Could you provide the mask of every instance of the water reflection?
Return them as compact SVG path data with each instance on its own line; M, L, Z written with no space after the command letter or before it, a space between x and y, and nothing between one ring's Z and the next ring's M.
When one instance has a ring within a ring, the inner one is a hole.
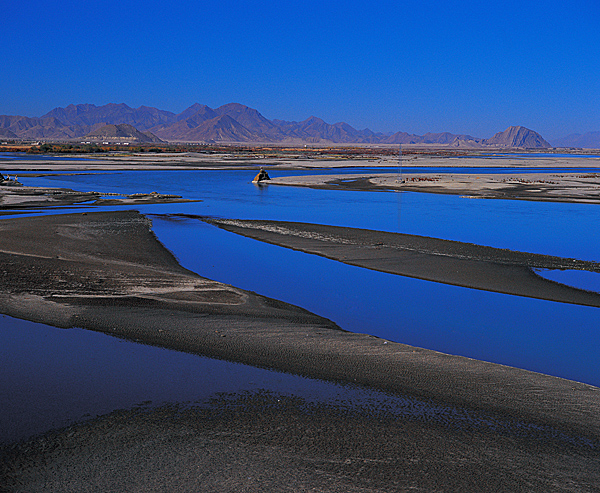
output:
M563 284L585 290L597 292L600 292L600 273L576 270L552 270L536 269L536 273L542 277Z
M203 200L197 203L141 206L136 208L152 215L156 234L184 265L203 276L295 304L335 321L343 328L435 350L495 362L600 385L597 364L600 354L600 313L598 309L484 292L370 271L248 239L192 219L166 220L164 214L177 213L236 218L290 220L417 234L531 252L600 261L600 209L595 205L492 200L469 200L454 196L410 193L348 192L251 185L252 171L151 171L107 173L31 178L19 174L24 184L123 193L158 191ZM350 389L282 374L141 345L82 330L62 330L0 316L0 429L4 433L0 441L18 438L68 424L90 414L95 415L144 403L185 402L200 403L216 392L242 392L263 389L297 394L307 399L347 400ZM546 272L543 276L580 287L592 286L588 273ZM374 394L354 389L353 402L374 398ZM276 176L287 173L269 171Z
M361 333L366 333L417 346L494 362L600 385L597 369L600 344L600 309L557 303L457 287L373 271L263 243L224 231L196 220L175 223L154 217L154 228L159 238L177 257L184 266L210 278L298 305L332 320L345 329ZM248 266L261 265L259 273Z
M144 212L182 213L246 219L268 219L318 223L421 235L529 252L600 261L600 227L600 207L595 205L507 200L469 200L458 196L417 193L363 192L324 190L277 186L255 187L250 183L255 173L251 170L209 171L183 171L135 171L35 178L22 178L23 184L72 188L84 191L96 190L115 193L129 193L157 191L203 201L196 203L137 207ZM272 176L279 176L341 171L339 170L269 171Z
M192 220L174 222L154 218L155 231L159 238L187 267L204 276L295 304L333 320L347 330L366 332L413 345L533 370L600 385L595 365L599 358L600 310L473 290L378 273L247 239ZM254 187L251 183L254 171L147 171L104 173L27 179L27 184L121 193L159 190L201 200L195 203L137 206L142 212L160 214L174 213L248 219L269 219L319 223L416 234L517 250L600 261L600 227L600 208L594 205L500 200L467 200L456 196L413 193L331 191L289 187ZM298 172L269 172L273 175Z
M141 405L159 406L170 402L203 404L217 393L253 392L262 389L301 396L308 401L342 401L351 398L355 406L375 395L372 391L325 382L140 344L81 329L61 329L0 315L0 336L3 342L0 349L0 444L68 425L84 418L105 414L117 409L127 409Z
M274 409L292 404L296 411L311 413L326 406L332 413L346 412L370 415L376 421L384 419L418 421L478 432L489 430L521 437L527 436L540 440L555 440L580 446L596 446L578 437L560 435L552 428L490 415L458 407L440 405L406 396L390 394L352 385L341 385L207 358L121 340L104 334L76 329L67 330L1 316L0 333L3 341L0 354L0 446L122 409L153 408L176 405L177 410L222 406L247 408L249 400Z

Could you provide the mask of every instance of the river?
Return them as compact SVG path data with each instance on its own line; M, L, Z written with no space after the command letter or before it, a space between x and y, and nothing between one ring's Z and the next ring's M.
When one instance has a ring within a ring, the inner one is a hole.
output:
M388 192L358 192L270 186L256 187L250 183L254 173L246 170L226 171L197 171L125 171L34 177L19 172L19 178L25 185L61 187L117 193L157 192L178 194L202 202L143 206L136 209L151 216L156 237L188 268L201 275L300 306L334 321L342 328L434 350L518 367L600 386L600 376L597 369L600 353L600 313L599 309L486 292L376 272L260 242L229 233L195 219L172 218L171 214L209 215L219 217L300 221L416 234L531 252L600 261L600 208L596 205L500 200L474 200L448 195ZM4 343L0 351L0 419L5 430L10 422L19 424L13 431L4 433L0 441L20 438L80 419L143 403L198 402L217 392L263 389L340 399L340 393L360 400L366 391L339 386L142 345L78 329L63 330L1 316L0 329ZM573 273L548 273L560 280L598 291L598 276ZM321 172L313 171L270 171L275 176Z

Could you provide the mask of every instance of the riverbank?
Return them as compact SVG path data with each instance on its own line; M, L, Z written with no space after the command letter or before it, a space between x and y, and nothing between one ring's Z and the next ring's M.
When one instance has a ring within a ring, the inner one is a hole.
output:
M401 191L461 195L465 198L496 199L511 199L562 202L600 203L600 173L593 172L563 173L522 173L518 172L497 174L489 173L470 174L466 173L402 173L399 168L393 173L338 175L319 175L295 177L278 177L268 181L269 185L299 186L320 189L364 191Z
M164 194L155 192L124 195L112 193L90 192L82 192L61 188L14 186L4 186L0 183L0 215L12 214L23 210L45 208L56 208L74 206L111 206L118 205L127 206L143 204L198 202L195 200L183 199L180 195Z
M332 381L361 385L418 400L439 411L401 418L380 408L368 413L342 406L314 407L288 397L255 395L218 399L209 408L137 410L119 412L4 450L2 476L20 492L44 484L47 491L122 489L134 484L142 489L163 488L197 489L200 484L216 490L262 489L266 483L276 490L315 488L324 491L347 491L421 489L488 490L491 483L507 489L558 489L591 490L600 478L600 394L596 387L508 367L430 351L343 330L331 322L302 309L203 278L181 267L173 256L153 237L150 220L134 211L7 219L0 222L0 300L3 313L60 327L81 327L150 344Z
M600 157L592 155L523 153L525 154L466 152L464 156L427 154L410 154L403 157L401 166L397 156L387 154L358 159L350 155L333 158L301 155L270 156L266 154L233 152L227 153L122 154L71 156L68 160L49 157L30 159L22 155L17 159L0 159L0 171L7 173L24 173L28 176L35 177L103 171L146 170L172 171L177 170L249 170L249 181L260 167L271 173L271 179L261 184L355 191L403 191L459 195L465 198L510 199L561 202L600 203ZM272 175L279 171L319 169L340 169L340 174L323 174L279 177ZM381 172L343 174L343 168L360 168L381 167ZM406 173L403 168L447 168L444 172ZM96 205L113 205L108 198L96 195L87 198L97 201ZM452 172L453 168L487 170L491 172ZM177 201L174 197L157 196L143 200ZM143 199L119 198L121 203L137 203ZM494 173L493 169L506 169L508 172ZM556 172L542 171L553 168L561 170ZM14 194L25 194L14 190ZM68 201L74 198L62 197Z
M507 250L461 242L421 236L315 224L270 221L200 218L205 221L231 232L276 245L318 255L347 264L388 273L470 288L553 301L600 307L600 294L572 287L545 279L535 273L533 269L554 270L575 270L600 273L600 263L596 262Z
M275 153L246 150L242 152L234 149L230 152L148 153L124 153L70 155L67 159L60 156L31 156L20 154L17 160L0 156L0 172L11 173L23 171L28 173L41 172L68 172L146 170L243 169L256 170L263 166L266 171L287 170L381 167L396 173L400 167L398 153L383 149L381 154L372 153L358 157L353 152L334 155L300 152ZM555 168L600 168L600 159L597 155L584 152L565 154L553 154L533 152L513 153L470 151L439 153L433 150L409 153L402 156L402 167L436 168L440 167L455 168L532 168L536 169Z

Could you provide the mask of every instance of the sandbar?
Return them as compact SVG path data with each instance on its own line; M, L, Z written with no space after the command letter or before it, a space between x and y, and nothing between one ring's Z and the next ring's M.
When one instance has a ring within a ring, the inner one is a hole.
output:
M564 173L524 173L516 171L509 173L481 173L477 174L465 173L403 173L398 169L393 173L347 174L277 177L268 181L268 185L296 186L325 189L363 191L393 191L416 192L459 195L465 198L480 199L510 199L559 202L600 203L600 173L590 172Z
M440 153L433 149L404 153L401 160L396 149L382 148L380 153L375 148L364 147L365 153L357 152L357 148L340 149L337 154L313 152L307 154L305 149L295 152L289 149L276 152L276 148L264 149L232 148L231 152L221 151L162 153L150 153L92 154L70 155L67 160L60 157L46 156L42 159L28 159L26 154L17 159L3 159L0 155L0 172L48 172L65 171L78 172L108 170L160 170L257 169L263 166L266 170L287 169L299 169L380 167L390 168L390 172L396 172L401 166L430 168L439 167L484 168L600 168L600 157L583 152L569 154L526 152L518 154L512 153L446 150Z
M84 207L121 205L128 206L142 204L197 202L198 200L184 199L180 196L171 194L162 194L155 191L147 193L138 193L126 195L114 193L103 193L94 191L88 192L83 192L62 188L19 186L4 186L0 183L0 214L8 214L29 209L50 208L57 208L75 206L86 206Z
M367 413L338 406L311 406L288 397L263 395L235 396L202 409L125 410L3 449L0 477L17 492L42 487L47 491L198 489L200 485L217 491L308 490L319 491L488 490L491 484L501 490L593 490L600 480L600 388L514 368L431 351L344 330L332 322L303 309L210 280L184 269L153 235L149 219L133 210L7 219L0 221L0 305L2 313L59 327L82 327L150 344L311 377L373 388L449 410L444 420L401 419L380 409ZM474 425L457 424L452 415L476 416Z
M235 233L262 241L339 261L347 264L393 274L470 288L553 301L600 307L600 294L551 281L539 276L533 269L558 270L577 270L600 273L600 263L576 259L508 250L462 242L422 236L325 225L279 221L202 218L206 222Z

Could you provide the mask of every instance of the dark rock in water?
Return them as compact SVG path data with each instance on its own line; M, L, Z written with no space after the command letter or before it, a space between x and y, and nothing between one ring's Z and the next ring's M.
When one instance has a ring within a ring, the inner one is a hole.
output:
M3 186L23 186L23 184L19 182L18 183L17 176L11 177L7 175L6 177L0 174L0 185Z
M253 183L256 183L268 180L270 180L270 178L267 172L262 168L261 167L260 171L253 180Z

